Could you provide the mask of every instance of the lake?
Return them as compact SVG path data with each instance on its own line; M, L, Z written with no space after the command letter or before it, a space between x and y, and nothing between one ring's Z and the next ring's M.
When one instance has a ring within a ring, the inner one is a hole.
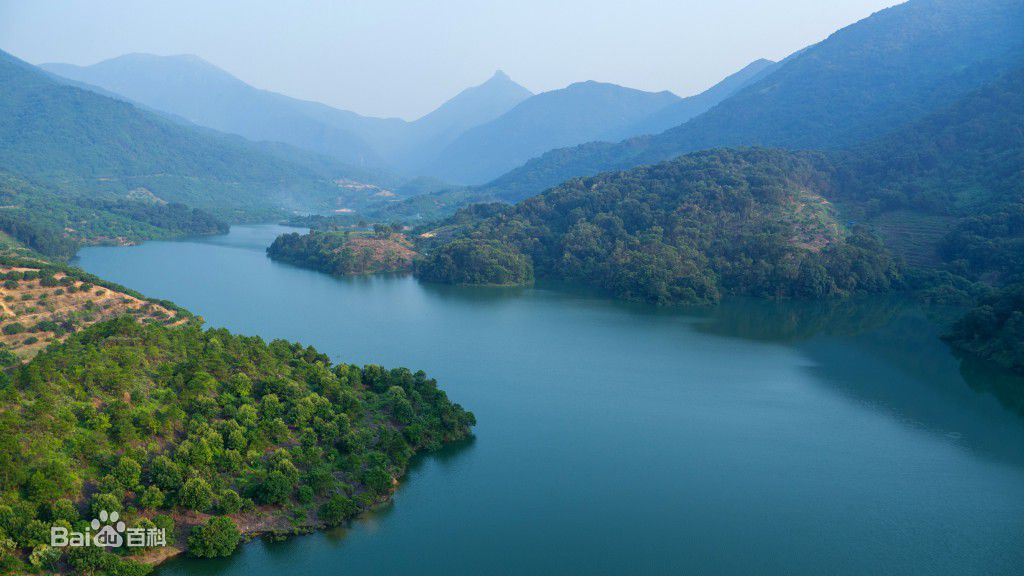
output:
M1024 574L1024 418L1011 405L1013 381L962 366L937 337L942 329L912 303L886 299L810 304L735 300L710 308L664 310L554 289L482 289L424 285L409 277L337 278L269 261L263 250L286 227L236 225L226 237L82 249L77 265L153 297L170 299L204 317L208 325L314 345L337 361L422 368L479 420L475 440L417 459L392 503L342 529L270 543L258 539L221 561L175 559L159 569L159 575L496 574L987 574Z

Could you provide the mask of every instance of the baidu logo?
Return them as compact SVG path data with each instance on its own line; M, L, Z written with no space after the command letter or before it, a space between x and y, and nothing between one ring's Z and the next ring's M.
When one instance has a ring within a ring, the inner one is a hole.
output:
M94 518L91 522L91 527L96 532L93 538L94 545L104 547L119 547L123 545L124 541L122 535L126 529L125 523L119 520L119 513L115 511L109 513L103 509L99 515L98 519Z
M166 537L165 530L161 528L126 527L117 511L109 512L102 510L98 518L94 518L86 528L84 532L71 531L64 527L57 526L51 527L51 547L84 547L93 546L105 548L118 548L123 546L134 547L145 547L166 546Z

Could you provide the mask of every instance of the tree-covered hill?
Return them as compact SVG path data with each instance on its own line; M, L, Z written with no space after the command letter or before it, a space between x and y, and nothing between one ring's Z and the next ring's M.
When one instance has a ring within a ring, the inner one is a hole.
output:
M296 527L336 525L389 497L414 453L468 437L475 418L452 401L423 372L331 363L324 354L298 344L234 335L223 329L202 330L196 322L179 328L139 324L128 317L95 325L46 350L21 368L0 374L0 517L0 571L71 569L79 573L143 574L146 568L98 547L79 548L61 555L61 549L48 547L51 525L79 529L102 510L117 511L128 526L166 527L170 543L197 556L229 555L238 543L240 529L292 532Z
M633 244L652 250L666 238L678 250L681 241L705 257L721 254L706 261L714 275L698 274L727 292L772 294L759 286L783 283L778 295L800 295L803 290L794 274L751 279L764 264L741 250L750 244L750 230L762 232L799 222L806 203L780 202L772 195L748 194L762 185L789 191L790 200L803 191L831 203L821 215L834 234L819 237L831 245L855 224L863 224L890 238L892 229L911 218L932 218L938 229L920 249L932 251L938 271L914 280L916 285L930 288L942 299L964 299L972 282L999 284L1022 281L1024 269L1024 68L1017 68L945 108L883 138L844 150L814 153L773 150L719 151L696 153L652 167L573 180L515 206L477 215L469 210L440 227L434 238L450 240L453 235L506 242L531 258L539 277L556 277L610 289L616 296L638 298L615 279L635 267L645 270L626 284L635 285L658 278L694 278L694 272L679 265L680 256L642 263L624 256ZM749 203L722 206L717 196L698 193L707 188L746 198ZM783 249L764 252L773 269L794 259ZM687 295L654 298L657 302L709 298ZM906 245L891 244L898 256L909 256ZM762 247L773 244L771 233L759 238ZM638 234L652 225L659 229L654 236ZM635 220L635 214L653 215L654 220ZM726 216L748 226L729 226ZM618 222L629 236L621 243ZM690 254L689 259L703 267L704 261ZM791 239L800 236L793 230L786 232ZM721 244L708 243L709 234ZM790 249L802 243L789 242Z
M380 226L380 230L372 235L355 233L349 231L323 232L313 230L307 234L290 233L279 236L266 250L271 259L336 275L357 275L390 272L409 272L416 254L407 238L385 226Z
M230 220L246 219L286 207L311 207L337 194L333 179L343 176L343 168L319 158L295 158L307 154L251 142L174 122L128 103L56 82L49 75L7 54L0 51L0 170L57 186L66 195L111 193L122 194L142 186L164 200L202 208Z
M836 170L836 199L846 207L848 216L884 230L894 225L883 216L895 212L917 216L941 216L948 225L928 247L949 270L973 280L997 284L1024 281L1024 66L969 94L954 104L882 139L830 155Z
M498 242L508 250L528 257L537 276L596 287L621 298L662 304L715 301L723 294L811 297L889 290L900 281L897 263L872 235L861 229L848 230L841 225L831 204L822 196L831 184L828 162L821 155L762 149L700 152L661 164L570 181L470 226L455 242ZM446 243L432 251L419 270L426 278L444 278L436 269L452 266L444 259Z
M201 210L174 203L161 202L143 189L131 190L127 194L73 195L62 194L54 185L40 185L0 170L0 230L28 248L47 257L65 259L74 255L81 244L121 244L180 236L226 233L229 227L226 223Z
M1008 70L1024 56L1024 4L1016 0L981 0L973 2L954 0L914 0L882 11L837 32L824 41L792 55L766 76L695 119L658 135L630 139L617 144L595 143L550 151L484 186L481 192L510 201L522 199L569 178L656 162L690 151L727 146L773 146L789 148L838 148L878 137L948 105Z

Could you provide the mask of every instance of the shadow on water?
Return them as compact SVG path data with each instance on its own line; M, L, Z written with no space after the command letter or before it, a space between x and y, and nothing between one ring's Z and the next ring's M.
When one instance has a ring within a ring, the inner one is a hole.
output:
M1024 418L1024 377L1006 371L992 366L982 361L972 358L965 358L961 360L960 373L970 387L978 392L992 394L1008 409L1013 411Z
M535 288L528 286L456 286L422 281L417 279L418 284L426 294L439 300L458 301L464 301L470 304L496 302L521 296Z
M690 307L685 311L701 320L695 324L695 329L703 333L729 337L736 337L763 342L793 343L821 336L851 336L876 329L887 324L898 314L911 305L904 297L877 297L816 301L794 301L788 300L768 301L745 298L729 299L714 307Z
M695 317L694 330L711 335L785 345L802 353L811 363L804 369L814 377L810 381L873 411L886 413L900 423L947 438L976 454L1021 467L1024 450L1024 380L975 361L958 359L940 337L956 311L927 308L903 296L810 302L788 301L767 302L753 299L729 299L716 306L687 308L686 313Z

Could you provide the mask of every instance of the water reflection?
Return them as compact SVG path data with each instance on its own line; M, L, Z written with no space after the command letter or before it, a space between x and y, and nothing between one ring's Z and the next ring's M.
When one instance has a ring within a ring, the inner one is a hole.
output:
M970 387L980 392L994 395L1007 408L1019 414L1024 418L1024 377L1005 371L973 358L963 358L960 367L960 374Z
M795 342L812 338L819 335L834 336L850 336L876 329L889 323L894 316L912 305L905 297L895 296L859 298L819 301L799 301L783 300L767 302L748 298L727 299L720 306L700 308L687 308L688 312L703 320L694 327L703 333L761 341L780 342Z

